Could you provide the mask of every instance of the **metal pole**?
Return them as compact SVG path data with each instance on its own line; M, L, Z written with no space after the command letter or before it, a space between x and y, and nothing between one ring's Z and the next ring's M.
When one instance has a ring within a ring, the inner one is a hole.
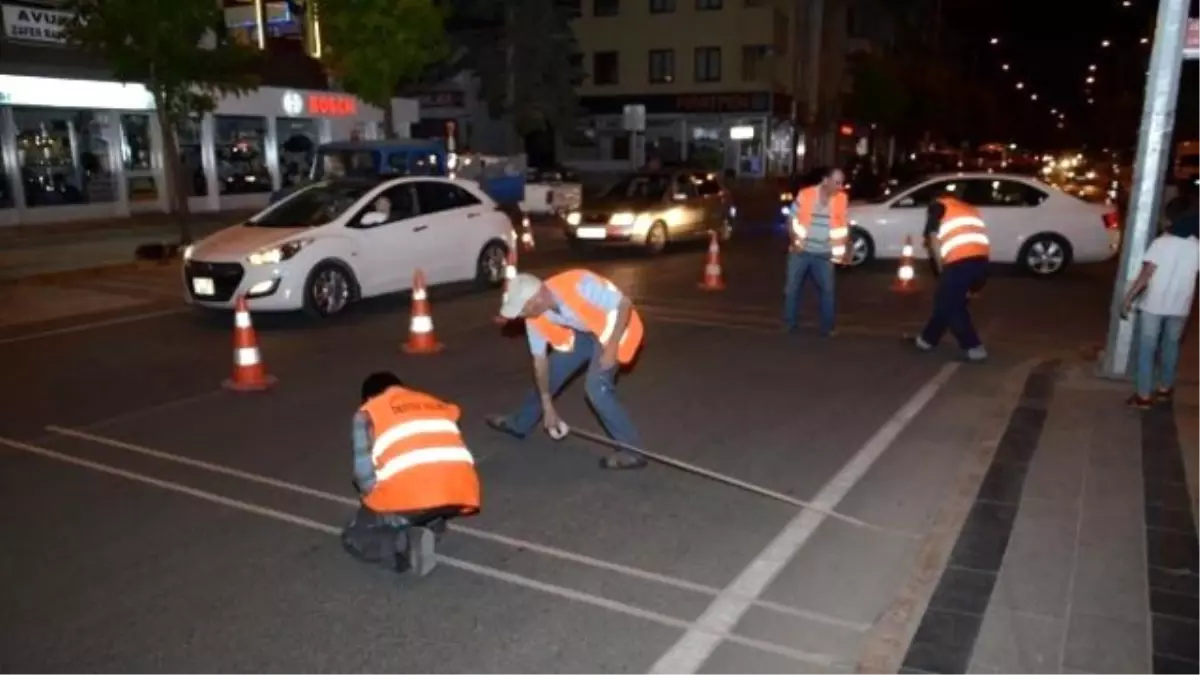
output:
M1126 289L1139 274L1144 253L1157 228L1162 188L1175 116L1188 14L1188 0L1160 0L1154 43L1150 61L1128 213L1126 218L1123 244L1110 307L1110 321L1103 361L1100 365L1099 374L1104 377L1123 378L1130 372L1133 349L1134 317L1122 319L1121 310Z

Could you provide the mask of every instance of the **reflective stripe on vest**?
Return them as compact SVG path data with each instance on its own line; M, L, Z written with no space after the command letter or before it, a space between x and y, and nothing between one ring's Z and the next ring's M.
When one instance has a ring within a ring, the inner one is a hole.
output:
M613 339L619 314L618 310L603 311L593 305L579 293L578 286L588 277L611 290L620 292L617 286L600 275L584 270L571 270L554 276L544 282L559 300L603 346ZM555 323L544 315L527 321L533 329L539 331L555 351L568 352L574 348L575 329ZM625 331L619 338L618 351L618 362L625 364L632 362L644 335L644 326L635 308L630 314L629 321Z
M841 258L846 252L850 232L847 212L848 200L845 192L839 191L831 196L827 204L829 229L829 240L832 256ZM812 186L799 191L795 201L794 216L792 220L792 233L799 241L799 250L803 250L803 243L807 238L813 215L819 196L820 186Z
M954 198L943 198L939 200L946 209L938 229L937 235L939 247L939 255L945 264L972 257L987 257L990 252L990 243L986 233L986 225L976 209Z
M373 444L371 454L373 460L378 460L383 453L394 444L417 435L430 434L459 434L460 432L457 424L451 420L441 419L419 419L396 424L377 436Z
M473 465L473 458L470 452L464 447L441 447L413 450L396 455L375 471L377 481L385 481L402 472L424 465L448 462L454 462L465 463Z

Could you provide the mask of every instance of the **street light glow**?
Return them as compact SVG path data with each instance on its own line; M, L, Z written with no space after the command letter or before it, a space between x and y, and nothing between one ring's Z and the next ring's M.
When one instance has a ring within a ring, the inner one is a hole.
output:
M999 38L993 36L990 40L990 44L995 45L999 44Z
M1052 108L1050 112L1051 112L1052 115L1057 115L1058 112L1056 108Z
M1019 82L1017 83L1016 84L1016 89L1020 90L1024 88L1024 84L1023 82Z
M1002 65L1002 70L1007 71L1011 68L1010 67L1009 64L1006 63Z
M1087 103L1090 105L1094 104L1094 100L1093 98L1089 98L1088 100L1087 98Z
M1149 38L1143 36L1140 40L1140 44L1144 45L1149 43Z
M1038 96L1035 92L1034 94L1031 94L1031 99L1032 101L1036 101L1038 100Z
M1105 39L1101 42L1101 46L1106 48L1110 46L1111 45L1111 41L1107 39Z
M1089 84L1093 84L1095 82L1095 78L1091 76L1090 76L1086 78L1086 82Z
M1089 64L1089 71L1093 71L1092 72L1096 71L1097 67L1095 64L1091 64L1090 66Z

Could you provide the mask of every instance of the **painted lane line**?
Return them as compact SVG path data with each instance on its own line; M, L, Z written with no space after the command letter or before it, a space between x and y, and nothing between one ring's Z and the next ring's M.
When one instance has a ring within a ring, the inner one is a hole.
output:
M0 444L20 451L186 495L202 500L335 536L340 536L341 528L290 513L145 475L7 438L0 437ZM647 609L463 560L448 557L438 554L438 562L449 567L491 578L499 581L633 617L688 631L697 630L696 626L684 620ZM800 661L821 666L831 666L836 663L832 656L806 652L730 633L713 637Z
M757 599L796 556L826 519L826 515L806 509L797 515L710 605L697 621L698 629L689 631L655 663L650 673L697 673L722 641L713 634L731 631L753 604L747 599ZM812 502L826 510L833 511L902 432L958 370L960 364L952 363L944 366L928 381L867 441L817 494Z
M222 465L211 463L73 429L51 425L44 428L49 432L204 470L347 506L359 506L357 499L336 494ZM468 536L570 562L680 589L714 597L722 593L722 589L541 544L459 524L451 524L450 529ZM846 620L778 603L752 598L744 598L755 606L782 614L862 633L870 630L871 624Z
M120 317L104 320L74 325L52 330L0 339L0 345L12 344L91 330L101 328L154 319L179 314L189 311L187 307L172 309Z

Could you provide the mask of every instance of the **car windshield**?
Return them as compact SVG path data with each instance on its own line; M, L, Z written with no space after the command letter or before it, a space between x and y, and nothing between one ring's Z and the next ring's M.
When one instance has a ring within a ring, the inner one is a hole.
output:
M376 176L380 173L376 153L369 150L357 149L321 149L318 154L314 163L312 174L312 180L337 179L347 177L363 177Z
M671 177L667 175L651 174L639 174L626 177L614 185L607 191L606 196L611 198L626 199L633 199L660 200L664 198L671 184Z
M368 183L320 183L308 187L287 197L269 210L258 215L247 222L247 226L287 228L319 226L336 219L360 199L372 186Z
M922 176L922 177L911 179L894 186L889 184L878 194L867 200L868 203L879 204L890 200L914 188L928 180L928 176Z

